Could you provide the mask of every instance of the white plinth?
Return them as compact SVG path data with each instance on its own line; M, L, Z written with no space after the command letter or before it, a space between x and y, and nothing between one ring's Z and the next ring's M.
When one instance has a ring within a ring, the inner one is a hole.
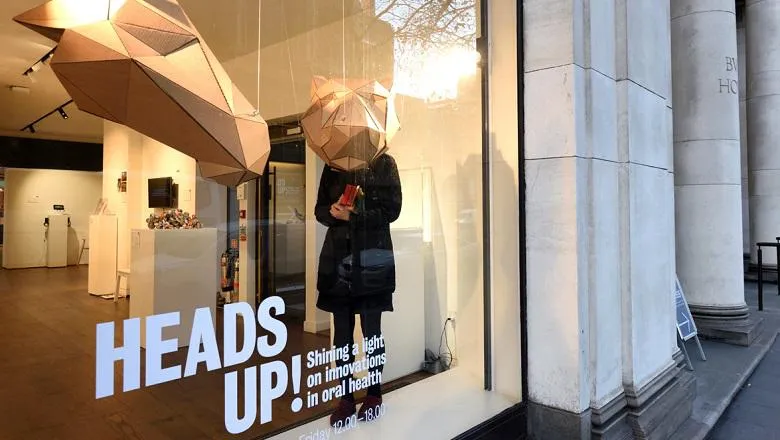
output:
M423 252L422 229L393 229L391 233L393 242L396 266L396 291L393 298L395 312L383 314L382 325L386 343L387 362L383 372L383 382L385 383L419 371L424 360L426 328L425 297L424 293L425 277Z
M205 228L196 230L132 230L131 236L130 299L130 317L144 317L173 312L180 312L180 325L163 328L163 339L177 338L179 347L188 346L195 309L207 307L211 309L213 322L215 322L217 273L215 256L217 251L217 228ZM141 346L146 347L145 323L141 324Z
M386 383L419 371L424 360L426 327L425 322L424 269L422 231L418 229L394 229L392 233L396 270L396 290L393 296L394 311L382 314L382 333L385 340L387 361L383 369L382 382ZM354 337L357 342L362 339L359 316L357 316ZM361 349L358 359L364 356ZM360 378L364 373L354 375Z
M47 267L52 268L67 267L69 216L65 215L50 215L48 218L49 224L46 236L47 263Z
M93 295L100 296L114 293L117 271L118 221L116 215L91 215L89 222L89 261L88 284L88 292Z
M276 224L276 240L275 244L276 248L274 253L275 261L275 273L282 276L287 275L295 275L305 273L306 261L305 246L306 230L305 232L306 224L302 223L282 224Z

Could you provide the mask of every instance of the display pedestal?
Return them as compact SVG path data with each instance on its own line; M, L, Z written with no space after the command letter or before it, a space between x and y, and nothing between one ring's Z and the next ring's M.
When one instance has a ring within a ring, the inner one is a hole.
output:
M383 333L387 341L387 362L384 368L383 379L385 383L419 371L425 357L426 311L424 290L425 280L425 264L423 256L422 229L391 229L396 265L396 291L393 298L395 311L391 313L384 313L382 319Z
M178 347L188 346L193 321L194 311L199 308L210 308L213 322L215 322L216 306L217 262L215 258L217 251L217 228L206 228L194 230L132 230L131 235L131 254L130 283L131 291L129 318L142 317L174 312L180 312L180 325L163 328L163 340L177 338ZM146 347L145 319L142 319L141 332L141 347Z
M48 218L48 226L46 234L46 244L47 256L46 260L48 268L58 268L67 266L68 248L68 240L69 216L65 215L50 215Z
M275 225L276 230L275 273L282 276L304 274L306 267L305 242L306 236L306 224L302 223L280 224Z
M426 328L425 299L424 291L425 277L422 233L421 229L391 229L396 269L396 288L393 298L394 312L382 314L382 332L386 346L386 362L382 375L382 382L386 383L419 371L424 360ZM355 342L363 339L360 322L360 316L357 316L354 334ZM364 355L361 346L356 360L362 359ZM355 377L363 377L365 372L355 374Z
M116 215L91 215L89 222L89 248L88 292L94 296L113 295L117 273L117 253L118 221Z

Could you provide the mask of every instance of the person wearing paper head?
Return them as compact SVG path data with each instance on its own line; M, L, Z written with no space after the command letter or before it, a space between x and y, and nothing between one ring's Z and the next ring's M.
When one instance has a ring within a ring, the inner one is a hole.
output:
M359 315L364 338L381 337L381 317L383 312L392 312L395 287L395 262L389 225L400 216L402 204L402 192L397 166L393 157L384 152L364 168L350 171L337 170L326 165L321 177L315 211L315 218L328 229L319 259L317 286L318 294L317 307L334 315L334 347L349 345L351 351L353 340L355 317ZM367 396L358 412L358 419L364 420L367 412L376 413L382 402L381 385L375 384L368 387ZM347 392L331 416L331 425L352 417L356 410L354 396ZM371 357L384 356L383 344L372 353ZM337 367L354 362L352 355L347 362L337 362ZM371 369L381 374L382 364Z

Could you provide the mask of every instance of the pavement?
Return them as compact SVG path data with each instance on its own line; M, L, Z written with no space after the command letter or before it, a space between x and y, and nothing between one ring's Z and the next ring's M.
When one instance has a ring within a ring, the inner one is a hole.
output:
M708 440L723 440L744 439L769 440L780 439L780 418L777 413L780 408L780 363L780 340L777 340L765 357L710 433Z
M705 340L701 341L707 360L700 359L695 343L692 339L686 346L692 362L697 382L697 395L694 401L692 415L670 439L675 440L767 440L780 439L780 350L780 341L777 337L780 330L780 300L776 284L764 284L764 311L757 312L757 283L745 282L745 295L752 316L763 318L763 331L749 348Z

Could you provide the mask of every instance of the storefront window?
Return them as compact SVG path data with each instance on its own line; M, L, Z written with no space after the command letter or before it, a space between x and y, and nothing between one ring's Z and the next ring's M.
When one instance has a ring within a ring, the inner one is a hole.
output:
M219 1L179 0L180 6L236 86L268 124L271 149L263 175L239 185L221 185L203 177L197 160L117 123L105 123L103 191L89 228L89 265L50 273L52 298L34 297L50 315L38 336L22 336L33 345L14 344L19 360L11 366L15 379L0 386L4 396L23 395L30 398L4 409L19 416L9 438L81 438L88 430L98 438L308 438L322 431L359 434L370 423L410 423L400 418L410 396L392 398L398 391L438 379L437 385L483 388L485 373L483 193L482 73L476 46L480 31L480 3L476 0L305 0ZM179 16L175 1L146 1L155 10ZM122 193L111 183L124 171L126 182ZM16 318L22 326L27 312Z
M260 111L272 125L272 159L257 201L262 220L259 267L261 302L276 295L284 300L289 355L301 354L305 396L288 389L273 410L283 415L258 428L260 433L279 432L295 423L326 416L343 431L358 425L357 419L393 417L383 398L394 390L452 369L463 369L480 385L483 374L482 281L481 99L476 55L477 5L473 2L372 1L354 2L310 2L309 7L287 2L279 8L263 2L259 65ZM289 411L296 396L304 400L301 412ZM354 202L343 203L351 185L358 191ZM295 147L305 154L289 154Z

